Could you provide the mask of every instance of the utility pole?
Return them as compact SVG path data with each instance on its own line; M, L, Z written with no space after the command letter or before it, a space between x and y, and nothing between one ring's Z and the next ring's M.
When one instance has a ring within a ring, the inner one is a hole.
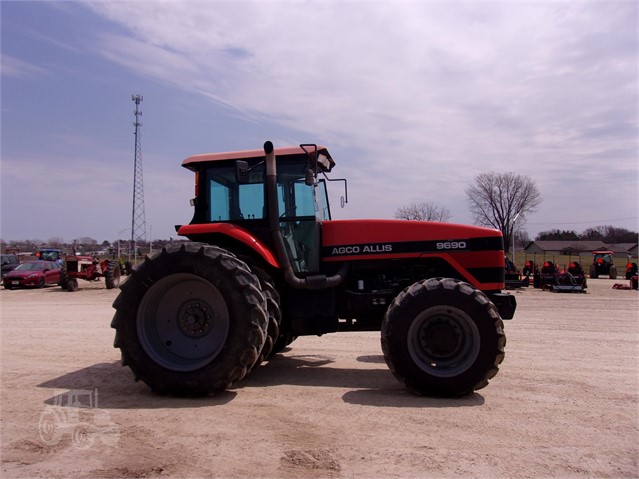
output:
M512 238L512 260L514 264L515 262L515 223L518 218L520 215L520 213L517 213L513 219L512 222L512 230L511 234Z
M131 236L131 246L133 249L133 264L135 264L137 252L136 242L141 241L146 242L146 230L144 200L143 181L143 174L141 150L141 124L140 119L142 112L140 108L140 104L143 99L142 95L132 95L132 100L136 105L134 110L135 120L134 124L135 128L134 134L135 138L134 163L134 179ZM131 251L129 251L129 260L131 257Z

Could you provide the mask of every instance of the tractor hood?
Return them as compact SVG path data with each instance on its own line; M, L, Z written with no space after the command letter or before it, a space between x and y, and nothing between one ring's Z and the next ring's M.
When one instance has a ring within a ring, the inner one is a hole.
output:
M498 252L503 264L503 238L498 230L474 226L446 223L402 220L336 220L322 222L322 256L326 261L350 259L370 259L381 256L386 258L419 257L425 255L432 255L484 251Z

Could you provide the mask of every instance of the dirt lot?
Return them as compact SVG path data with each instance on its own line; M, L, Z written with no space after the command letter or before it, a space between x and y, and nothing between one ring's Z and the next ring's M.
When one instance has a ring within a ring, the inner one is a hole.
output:
M626 280L592 279L588 294L555 294L532 289L515 292L519 305L515 319L505 323L508 342L501 370L488 387L471 396L455 400L416 397L405 391L388 371L382 357L378 333L347 333L297 339L290 348L263 366L229 392L210 398L192 400L155 396L141 383L135 383L129 369L119 366L119 351L112 348L111 304L118 292L104 289L104 284L81 282L79 292L70 293L57 289L0 291L2 345L1 474L3 478L132 477L265 477L269 478L408 477L639 477L639 327L639 293L612 289L612 284ZM52 429L50 419L58 417L58 429ZM67 407L76 401L87 407Z

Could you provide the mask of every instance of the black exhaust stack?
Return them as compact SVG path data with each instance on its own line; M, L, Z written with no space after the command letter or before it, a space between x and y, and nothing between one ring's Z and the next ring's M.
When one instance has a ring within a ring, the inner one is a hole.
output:
M284 274L284 279L291 287L299 289L321 289L330 288L339 285L345 278L349 268L348 263L344 263L335 275L328 277L325 275L315 275L302 278L297 277L294 272L280 231L279 216L277 196L277 172L276 159L273 145L271 141L267 141L264 145L266 172L267 208L269 220L269 226L272 239L275 246L277 257L282 267Z

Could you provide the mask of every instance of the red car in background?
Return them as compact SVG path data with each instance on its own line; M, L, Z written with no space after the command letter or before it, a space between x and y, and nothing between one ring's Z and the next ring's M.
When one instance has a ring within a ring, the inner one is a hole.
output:
M11 289L15 287L24 287L28 286L41 288L50 284L58 284L60 280L60 265L54 262L48 261L29 261L21 264L12 271L6 274L3 279L3 284L5 289Z

